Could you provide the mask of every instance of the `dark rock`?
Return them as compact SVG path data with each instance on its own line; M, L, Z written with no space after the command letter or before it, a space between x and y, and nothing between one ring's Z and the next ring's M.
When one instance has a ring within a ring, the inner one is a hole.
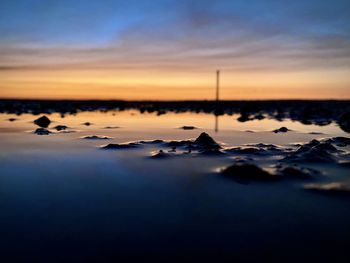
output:
M190 140L174 141L170 141L163 144L167 147L174 148L172 147L180 148L184 148L188 150L187 154L188 153L190 153L194 150L200 152L198 153L207 154L224 154L218 150L222 147L217 143L206 133L202 133L195 141Z
M297 144L294 146L299 147L296 151L295 153L297 153L297 154L309 151L311 148L317 146L321 144L321 142L318 142L320 141L313 139L315 140L310 141L309 143L301 144Z
M109 144L105 146L102 146L102 149L112 150L125 149L134 149L139 147L141 145L137 143L128 143L126 144Z
M315 140L310 141L310 142L300 146L299 149L297 149L295 153L297 154L310 152L310 150L316 152L317 151L333 153L340 151L338 150L328 142L322 142L322 143L316 140Z
M313 124L312 121L311 121L307 119L301 119L300 122L305 125L312 125Z
M277 129L272 132L277 133L285 133L291 130L289 130L289 129L285 127L280 127L282 128Z
M17 120L16 118L9 118L8 121L13 122Z
M51 132L45 128L39 128L35 130L34 133L38 135L47 135L51 134Z
M176 147L172 147L172 149L167 152L174 153L176 152Z
M320 144L320 142L318 140L314 139L307 144L305 145L310 146L312 147Z
M314 118L316 119L313 121L313 124L320 126L326 126L332 123L332 121L327 119L318 118Z
M321 143L317 145L312 148L315 149L319 151L325 151L331 153L335 153L340 151L331 144L329 143Z
M313 191L326 194L339 195L343 195L350 196L350 183L348 182L333 182L329 183L320 183L308 184L304 185L304 189Z
M185 147L193 144L193 142L189 140L183 140L181 141L170 141L165 143L166 146L169 147Z
M340 147L345 147L350 145L350 138L344 137L336 137L328 139L325 141L329 143L335 144Z
M250 155L248 154L259 155L267 152L263 149L262 149L255 147L234 147L236 148L231 148L225 149L225 152L233 153L234 154L245 154Z
M224 169L221 173L225 176L235 179L242 180L266 181L269 181L279 179L279 176L271 174L268 172L264 170L259 167L252 164L234 164Z
M244 114L243 114L236 120L240 122L245 122L250 121L253 119L249 117L251 116Z
M279 121L283 121L287 117L285 112L282 112L278 111L274 116L275 119Z
M258 114L254 116L254 119L258 120L262 120L265 119L265 116L261 114Z
M350 161L341 161L343 162L339 162L339 166L340 165L344 167L350 168Z
M350 133L350 112L347 112L340 116L340 117L338 121L338 123L341 129L346 132Z
M280 147L273 144L269 144L260 143L256 144L252 144L247 146L252 146L269 151L276 151L281 152L283 151Z
M333 146L329 143L323 142L322 143L316 140L312 140L312 141L306 144L301 146L300 148L295 151L291 153L285 158L282 160L284 161L299 162L312 162L317 163L330 162L334 162L336 157L332 154L337 153L341 151L338 150Z
M64 125L58 125L54 127L57 131L63 131L67 129L68 127Z
M89 126L93 124L89 122L85 122L86 123L82 123L84 124L82 125Z
M47 128L50 124L51 122L49 118L45 116L43 116L35 120L34 121L35 124L43 128Z
M319 163L325 163L334 162L335 160L333 156L326 152L316 152L312 150L308 152L300 155L292 155L285 158L284 161L298 162L302 162Z
M164 141L160 139L157 139L152 141L149 143L156 144L163 143Z
M140 144L160 144L164 142L163 140L157 139L155 140L146 141L142 140L144 141L139 141Z
M162 150L159 150L159 151L150 157L157 159L161 159L168 158L170 155L166 153Z
M88 135L90 136L86 136L82 137L82 139L93 140L109 140L113 138L106 136L92 135Z
M165 110L160 110L158 111L157 112L157 116L159 116L163 115L167 113Z
M243 163L245 164L248 163L254 162L254 159L250 157L246 157L238 156L239 157L234 157L234 159L233 159L236 164Z
M271 144L266 144L260 143L258 144L248 144L247 146L241 147L237 147L225 149L227 152L235 154L243 154L250 155L248 154L257 155L279 155L285 152L286 151L282 149L275 145Z
M225 113L224 109L220 108L218 108L214 110L214 115L217 116L221 116L225 114Z
M187 130L191 130L198 129L196 127L192 126L184 126L180 127L180 129Z
M203 132L204 133L201 133L199 137L194 141L195 144L201 147L208 149L212 149L214 148L219 149L220 147L218 143L216 143L214 139L210 137L207 133Z
M297 167L295 166L291 166L289 167L285 167L280 169L279 172L281 175L286 176L297 179L308 179L312 178L312 175L318 172L315 171L310 169Z

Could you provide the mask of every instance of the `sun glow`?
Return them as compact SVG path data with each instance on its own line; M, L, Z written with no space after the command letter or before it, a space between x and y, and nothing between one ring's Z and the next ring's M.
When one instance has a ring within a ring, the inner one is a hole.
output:
M27 70L5 71L0 72L0 97L4 98L81 99L113 99L136 100L193 100L214 99L215 76L213 71L185 73L170 71L169 72L152 70L136 71L92 70L64 70ZM312 98L316 99L327 98L350 98L349 88L347 84L348 78L348 72L306 72L223 72L222 81L221 99L299 99Z

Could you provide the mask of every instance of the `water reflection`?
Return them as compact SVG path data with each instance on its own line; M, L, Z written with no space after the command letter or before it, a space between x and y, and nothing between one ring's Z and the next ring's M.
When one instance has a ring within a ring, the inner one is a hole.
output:
M350 217L347 200L340 202L334 198L329 199L313 197L297 188L294 180L281 184L239 184L214 176L211 172L218 168L233 164L231 157L207 155L193 156L188 154L183 157L179 151L176 158L160 158L160 160L147 158L153 150L160 150L151 144L129 151L104 151L99 148L105 143L90 135L103 136L118 144L132 141L161 139L168 140L194 139L203 131L210 133L215 140L229 147L261 143L280 145L288 145L326 136L345 134L334 124L325 126L307 125L289 120L277 121L273 119L254 120L242 123L237 121L238 115L219 115L199 113L169 113L159 116L155 113L141 113L137 111L109 112L92 111L67 114L62 119L60 113L46 114L52 122L48 128L52 130L58 125L66 125L77 133L56 133L46 136L39 136L30 132L37 126L32 122L41 115L23 114L10 122L14 115L0 113L0 139L2 143L0 158L1 214L3 227L6 231L0 238L0 243L15 255L17 248L35 250L47 258L69 241L80 254L90 253L98 254L101 247L111 248L109 256L137 253L144 255L142 249L164 250L164 244L168 244L168 254L186 251L201 251L221 247L226 254L234 251L236 244L231 242L233 238L247 245L244 255L248 254L252 247L261 249L265 253L272 245L281 256L287 255L291 250L300 251L305 248L294 234L303 226L302 233L311 229L316 231L309 232L311 246L315 246L315 240L324 240L324 233L342 233L340 249L349 244L349 229L343 229ZM323 167L330 174L337 170L337 176L347 176L347 167ZM283 134L275 134L271 130L285 126L294 131ZM185 125L195 126L199 129L188 130L178 129ZM270 159L263 159L259 165L270 165ZM336 256L339 243L333 244L333 251ZM307 132L322 132L322 135L311 135ZM46 249L46 244L53 244L51 250ZM292 230L290 218L295 218ZM259 234L261 229L265 229L267 234ZM124 240L136 240L134 244ZM256 132L247 134L248 129ZM185 245L177 240L185 240ZM286 229L281 232L275 229Z
M219 116L215 115L215 132L217 133L219 130Z
M141 113L137 110L126 110L124 111L110 111L106 112L96 111L81 112L74 114L66 114L64 118L58 113L46 114L52 122L51 126L64 125L76 129L87 129L91 130L100 129L104 129L107 127L119 127L123 129L130 129L141 133L146 129L162 131L159 129L176 129L187 125L196 127L217 133L228 130L243 131L249 130L258 132L263 131L269 132L284 126L294 131L306 133L313 133L336 134L340 135L344 133L336 123L332 123L324 126L320 126L313 124L306 125L300 122L287 119L279 120L267 118L260 120L257 119L245 122L236 121L240 115L235 114L231 115L218 115L202 113L193 113L189 112L179 113L169 112L159 116L155 113ZM42 115L23 114L17 117L15 114L0 114L0 121L2 129L16 128L30 130L34 129L33 121ZM87 122L93 124L89 126L81 125ZM8 121L16 117L16 121Z

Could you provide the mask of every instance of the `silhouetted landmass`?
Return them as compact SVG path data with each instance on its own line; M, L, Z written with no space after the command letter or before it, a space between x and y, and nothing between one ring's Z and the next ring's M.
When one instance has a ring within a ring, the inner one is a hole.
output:
M261 120L265 118L271 118L279 120L289 119L301 122L304 124L327 125L333 122L337 122L345 131L349 131L350 115L350 100L283 100L261 101L222 101L218 102L212 101L116 101L79 101L67 100L63 101L53 100L6 100L0 100L0 112L20 115L24 113L30 113L35 115L52 113L57 112L63 116L67 114L75 114L82 111L121 111L133 109L139 110L142 113L153 113L160 115L170 112L180 113L185 112L206 113L218 115L229 114L227 115L240 114L238 121L243 122L253 120Z

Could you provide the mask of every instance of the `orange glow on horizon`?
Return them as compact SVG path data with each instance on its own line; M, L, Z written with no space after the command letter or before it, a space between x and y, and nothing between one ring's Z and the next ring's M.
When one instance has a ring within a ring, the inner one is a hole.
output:
M215 91L215 71L209 72L180 73L176 71L128 71L102 70L26 70L0 71L0 98L9 98L52 99L112 99L135 100L208 100L214 99ZM320 71L300 72L223 72L221 82L221 99L225 100L254 99L350 99L350 93L348 83L348 72L343 71L325 72Z

